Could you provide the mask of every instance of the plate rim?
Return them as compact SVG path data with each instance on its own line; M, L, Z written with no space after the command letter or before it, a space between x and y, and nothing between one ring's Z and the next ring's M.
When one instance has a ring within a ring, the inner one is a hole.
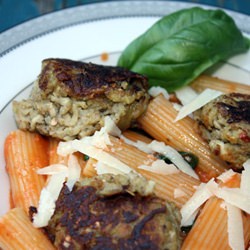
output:
M10 52L16 49L20 46L40 37L53 32L73 26L85 23L99 21L107 19L138 17L160 17L182 8L187 8L196 6L213 9L221 9L228 13L235 21L238 27L245 33L250 34L250 28L245 24L250 23L250 16L245 14L211 5L195 3L190 3L179 1L149 0L124 0L120 1L116 0L112 0L107 2L102 2L89 3L52 12L33 18L4 31L0 35L0 59ZM167 11L162 7L168 7ZM67 15L67 20L63 17ZM155 8L151 8L153 4Z

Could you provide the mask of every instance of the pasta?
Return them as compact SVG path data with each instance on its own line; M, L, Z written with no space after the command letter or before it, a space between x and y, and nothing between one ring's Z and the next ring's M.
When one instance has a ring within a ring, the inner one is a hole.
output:
M141 128L150 135L147 136L134 131L128 130L116 136L108 135L109 143L103 147L102 141L98 142L99 148L89 140L90 145L84 144L79 140L76 144L92 148L87 152L93 152L93 158L84 159L83 152L73 152L75 158L71 155L61 156L57 151L60 141L52 138L45 138L38 134L16 130L9 134L5 142L5 152L6 168L9 175L11 188L11 203L13 208L0 219L0 249L54 249L47 237L38 229L33 226L28 215L30 206L38 207L39 200L42 188L46 186L46 176L37 174L37 170L49 165L59 164L68 165L68 169L64 166L56 166L58 172L62 170L61 185L66 180L70 183L70 173L74 173L74 165L77 165L77 177L71 179L75 181L84 177L92 177L98 174L97 165L102 166L105 173L105 163L98 162L96 155L101 152L103 158L115 161L113 165L122 164L121 169L125 167L131 168L149 180L155 183L154 191L157 196L167 201L173 202L181 211L187 208L197 190L207 182L216 180L215 186L240 189L241 181L241 174L235 174L225 181L217 177L228 170L227 164L211 153L207 144L196 131L195 124L191 118L187 117L177 122L174 121L177 113L171 102L166 99L161 94L152 99L144 115L140 117L138 121ZM238 249L234 239L230 238L232 227L229 214L234 214L239 219L237 225L240 231L238 236L242 238L239 249L246 248L250 241L250 214L236 206L227 202L210 190L211 194L198 193L207 197L200 204L204 204L196 210L197 216L193 226L185 238L181 250L195 249ZM150 171L151 165L158 160L154 153L141 149L138 142L149 144L155 140L159 140L179 151L191 152L199 158L199 163L195 170L199 176L199 180L177 169L175 173L161 174ZM218 82L215 89L226 92L227 84L231 91L241 92L247 90L241 84L215 79L211 77L202 76L192 85L197 91L201 91L214 81ZM69 159L72 161L70 172ZM54 182L48 182L52 187ZM138 147L132 142L137 142ZM149 167L143 169L141 166ZM80 171L79 164L81 168L81 176Z
M14 208L2 217L0 219L0 248L4 249L13 250L42 250L46 249L47 250L51 250L55 249L54 247L48 239L43 232L33 226L28 216L22 208Z
M214 77L206 75L202 75L195 79L190 86L198 92L202 92L204 90L208 88L214 89L220 91L224 93L228 93L235 92L244 94L249 93L249 86L244 84L239 83L230 81L228 81Z
M95 169L95 165L97 162L95 159L91 158L89 158L83 171L83 176L88 177L92 177L96 175L97 174Z
M32 206L37 206L39 201L40 193L45 183L45 177L37 174L36 171L40 168L47 166L49 164L48 157L48 142L41 136L37 134L16 130L9 134L7 138L6 137L4 152L6 163L6 167L10 180L12 200L15 207L22 207L28 215L29 207Z
M194 192L196 187L200 184L200 181L180 171L175 174L165 175L161 175L138 168L138 166L143 165L149 165L157 159L153 155L147 154L131 145L126 144L123 140L110 136L110 140L113 146L108 146L104 151L108 152L111 155L127 165L141 174L147 179L155 182L155 191L156 195L166 200L173 201L179 208L191 197ZM84 176L91 177L96 175L95 165L97 161L91 157L88 161L84 170ZM133 134L134 137L138 138L134 132Z
M124 136L129 139L133 141L141 141L147 143L149 143L153 140L148 137L137 132L131 130L127 130L123 132L123 136Z
M231 246L229 245L228 212L227 213L228 208L226 203L223 200L216 197L211 197L206 203L200 214L194 224L194 225L184 241L182 248L182 250L191 249L211 249L216 250L231 249ZM250 239L250 215L240 211L243 223L244 246L242 247L247 246ZM240 175L236 174L226 182L221 184L221 186L226 186L232 188L239 187L240 181ZM236 227L236 225L233 226ZM237 230L240 231L240 229Z
M112 146L108 148L110 154L114 156L140 173L147 179L152 180L156 183L155 190L156 195L167 200L175 202L177 206L181 207L190 197L194 193L195 187L201 183L197 180L182 172L176 174L172 174L163 176L158 174L143 170L137 167L144 164L149 165L156 159L150 155L149 155L141 151L133 146L127 144L121 140L111 137ZM184 195L176 197L175 190L182 190Z
M195 223L195 224L189 233L182 246L182 250L189 249L228 249L228 246L224 246L228 242L226 229L227 231L227 215L226 210L222 207L223 201L217 198L213 197L206 204L198 218ZM195 241L192 239L196 239Z
M191 152L196 155L199 159L199 163L195 170L199 176L202 181L207 181L214 177L219 175L224 172L227 168L224 162L217 157L210 151L209 147L206 142L202 139L195 129L195 123L191 118L187 117L177 122L174 122L177 112L173 107L171 103L161 95L159 95L153 99L150 103L146 112L139 120L142 129L158 140L162 141L178 150L187 152Z
M68 156L65 157L58 154L57 152L57 148L60 141L56 139L52 138L50 138L49 141L49 165L61 163L67 165L68 160Z

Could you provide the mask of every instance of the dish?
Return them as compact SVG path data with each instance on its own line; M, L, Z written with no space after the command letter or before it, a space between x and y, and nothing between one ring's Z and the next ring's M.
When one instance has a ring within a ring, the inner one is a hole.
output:
M115 1L104 3L92 4L68 9L44 16L25 23L5 32L0 35L0 63L2 87L1 92L0 109L0 177L1 189L0 194L1 198L0 211L0 216L6 212L9 208L9 189L8 178L5 170L3 152L3 145L5 137L10 131L16 129L11 109L11 103L13 99L21 99L28 96L32 82L40 72L41 62L44 58L53 57L67 58L75 60L91 61L94 63L115 64L120 52L135 38L142 33L162 16L177 10L194 6L193 4L158 1L125 1L121 2ZM231 58L227 63L216 67L210 70L210 73L223 78L231 80L238 81L248 84L250 83L250 51L248 53ZM250 23L250 17L235 12L227 11L235 20L238 26L246 35L250 36L250 27L246 25ZM100 56L104 52L108 53L109 57L107 61L103 61ZM209 6L201 6L206 8Z

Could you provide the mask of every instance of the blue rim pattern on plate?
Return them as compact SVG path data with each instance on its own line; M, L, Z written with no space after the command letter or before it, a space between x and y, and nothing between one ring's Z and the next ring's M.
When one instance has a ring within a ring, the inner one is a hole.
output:
M26 22L4 32L0 36L0 58L14 49L32 40L40 37L52 32L75 25L102 20L122 17L149 16L160 17L183 8L198 6L206 8L216 9L215 7L190 3L167 1L149 1L113 1L102 3L89 4L70 8L50 13ZM235 21L238 27L244 32L250 34L250 17L233 11L225 10Z

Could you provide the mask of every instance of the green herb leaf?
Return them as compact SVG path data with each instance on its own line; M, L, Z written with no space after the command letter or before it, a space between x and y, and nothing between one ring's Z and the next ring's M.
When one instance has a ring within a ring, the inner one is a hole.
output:
M84 161L88 161L89 160L89 156L88 155L84 155Z
M194 170L198 164L199 160L197 156L192 153L188 152L184 152L180 151L179 152L186 162L189 163L190 167L191 166Z
M219 61L226 59L232 55L246 51L250 45L235 24L234 20L224 12L220 10L205 10L198 7L188 9L184 9L164 17L157 22L147 31L135 40L124 50L119 59L118 66L126 68L138 73L148 76L150 85L152 86L159 85L171 92L183 86L188 84L198 76L205 70Z

